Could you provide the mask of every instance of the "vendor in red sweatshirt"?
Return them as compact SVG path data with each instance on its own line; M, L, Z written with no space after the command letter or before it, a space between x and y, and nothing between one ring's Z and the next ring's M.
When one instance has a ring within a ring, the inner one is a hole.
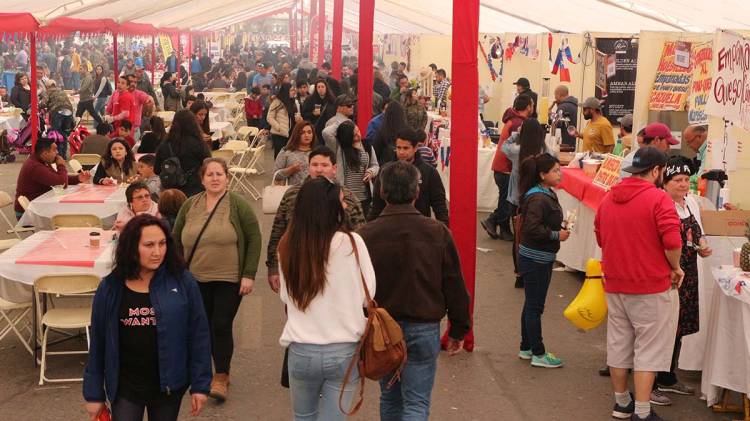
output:
M599 207L595 219L595 230L598 243L602 249L602 257L608 313L607 332L607 363L609 367L616 401L612 414L614 418L657 421L661 419L650 409L650 395L656 372L669 370L676 332L679 301L677 290L684 276L680 264L681 246L680 221L673 202L667 193L656 187L662 184L664 168L667 162L667 156L655 147L641 147L634 156L632 165L625 169L631 176L612 188ZM628 369L634 370L635 402L628 390Z
M497 208L484 220L479 223L491 238L496 239L500 238L507 241L513 241L514 237L510 230L510 205L507 200L508 188L512 166L511 162L502 151L502 145L513 133L518 131L523 123L534 111L534 105L530 96L520 95L514 100L513 107L506 110L502 118L503 126L493 160L492 167L494 174L494 179L499 191L499 195ZM501 232L497 232L499 226Z
M88 170L74 175L68 175L65 160L57 153L57 146L55 142L46 138L42 138L37 141L34 153L29 156L22 166L18 176L17 183L16 198L14 206L18 220L23 214L24 210L18 201L19 197L24 196L30 201L49 191L54 185L73 185L86 182L92 177ZM56 163L56 169L51 166Z

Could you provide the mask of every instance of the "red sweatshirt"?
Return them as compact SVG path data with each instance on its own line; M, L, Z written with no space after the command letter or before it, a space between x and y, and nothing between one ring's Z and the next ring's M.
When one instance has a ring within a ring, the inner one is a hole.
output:
M605 291L609 293L642 294L651 294L663 292L669 289L671 285L670 277L671 267L663 251L681 248L680 222L673 201L666 192L656 188L654 184L636 177L630 177L613 187L600 206L594 221L597 241L602 249L602 261L605 280Z
M17 181L16 199L14 206L15 211L20 212L24 211L18 201L18 197L25 196L31 201L50 190L53 185L72 185L80 183L77 175L68 175L65 165L58 165L56 171L51 165L40 160L36 155L32 154L27 159L22 166Z
M501 150L503 144L510 136L514 132L519 130L525 118L525 117L519 114L516 110L511 107L505 111L502 118L503 126L495 154L493 159L492 168L494 172L510 173L512 169L512 163Z

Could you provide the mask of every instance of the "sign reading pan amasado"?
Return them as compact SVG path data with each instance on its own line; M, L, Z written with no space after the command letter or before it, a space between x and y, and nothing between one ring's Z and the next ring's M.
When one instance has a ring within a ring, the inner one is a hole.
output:
M613 123L617 123L617 119L633 112L635 96L637 66L638 44L637 38L596 38L597 55L606 55L608 59L602 60L606 79L606 86L604 90L597 82L595 89L595 96L603 101L603 114ZM597 80L601 78L597 75Z

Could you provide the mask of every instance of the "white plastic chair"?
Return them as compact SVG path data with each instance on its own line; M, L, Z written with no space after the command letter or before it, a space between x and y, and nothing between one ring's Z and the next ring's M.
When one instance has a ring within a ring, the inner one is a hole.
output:
M101 156L97 154L82 154L78 153L80 154L75 154L71 157L71 161L74 160L78 162L82 166L88 166L92 167L99 164L101 161ZM72 165L73 164L69 162Z
M64 228L102 228L102 222L100 218L95 215L87 214L59 214L53 216L51 219L53 229Z
M258 200L262 196L259 190L251 181L251 176L260 174L259 173L257 166L260 159L265 148L265 145L261 145L257 149L247 161L247 165L243 167L242 166L230 167L229 170L233 177L230 183L230 189L234 188L247 193L255 200Z
M230 140L223 145L221 149L224 150L229 150L234 153L234 157L228 162L228 166L232 167L235 166L242 166L246 154L249 148L247 142L243 140Z
M73 173L78 173L83 170L83 165L76 159L69 159L68 163Z
M46 366L46 359L48 355L64 355L87 354L90 343L89 329L91 322L91 306L72 308L55 308L49 309L42 315L41 299L44 294L58 296L79 296L83 294L95 292L101 280L94 275L88 274L63 274L42 276L34 281L34 297L38 320L43 331L42 338L42 349L39 382L39 386L47 382L67 382L82 381L82 378L53 379L47 378L45 374ZM70 329L74 330L85 329L88 349L80 351L47 351L48 334L50 329Z
M20 234L22 232L30 233L35 231L33 227L27 228L15 228L15 226L8 217L3 210L4 208L13 206L14 202L10 195L6 192L0 190L0 216L6 224L8 228L6 232L9 234L13 234L18 238L13 240L0 240L0 250L4 250L10 248L22 238ZM20 196L19 201L24 210L28 207L28 200L24 196ZM25 198L24 202L20 201ZM23 206L25 202L27 206Z
M13 303L0 298L0 321L4 321L5 325L0 330L0 341L13 332L28 351L34 356L34 352L30 345L32 341L33 333L31 329L31 323L28 317L31 311L32 305L31 301L20 303ZM23 330L28 332L28 337L26 337L20 332Z

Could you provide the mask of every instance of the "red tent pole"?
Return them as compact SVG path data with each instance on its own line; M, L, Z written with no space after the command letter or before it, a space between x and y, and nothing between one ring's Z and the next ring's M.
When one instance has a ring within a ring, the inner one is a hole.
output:
M375 0L360 0L359 17L359 29L358 82L357 124L362 132L366 132L367 126L370 120L372 112L373 72L373 37L375 5Z
M114 81L115 85L119 76L118 42L117 38L118 38L117 32L112 32L113 40L113 62L114 70L113 68L114 76Z
M325 8L326 4L326 0L318 0L319 8L317 23L318 25L318 47L317 66L320 68L325 60L325 43L326 17L326 12Z
M459 255L462 271L471 300L470 312L473 316L475 289L476 249L477 162L478 152L478 70L477 56L479 11L479 0L465 0L453 3L452 61L452 83L451 146L450 211L451 229ZM465 336L464 349L471 352L474 347L473 329ZM447 342L448 329L442 337L443 346Z
M156 60L157 60L156 56L155 35L152 35L152 39L151 54L152 55L151 62L151 80L152 86L155 82L155 76Z
M314 42L315 38L314 33L315 29L313 24L316 17L317 11L317 0L311 0L310 9L308 28L309 38L309 58L312 63L314 56L314 46L315 48Z
M343 14L344 4L344 0L334 0L333 20L332 43L332 76L334 79L341 80L342 49Z
M36 144L38 139L39 122L38 115L38 104L37 81L37 65L36 42L36 36L35 32L30 32L30 58L31 68L30 70L31 74L30 79L31 101L30 107L31 111L30 115L32 132L32 151L35 151Z
M193 51L192 42L192 33L188 32L188 62L187 71L189 78L191 74L191 63Z

